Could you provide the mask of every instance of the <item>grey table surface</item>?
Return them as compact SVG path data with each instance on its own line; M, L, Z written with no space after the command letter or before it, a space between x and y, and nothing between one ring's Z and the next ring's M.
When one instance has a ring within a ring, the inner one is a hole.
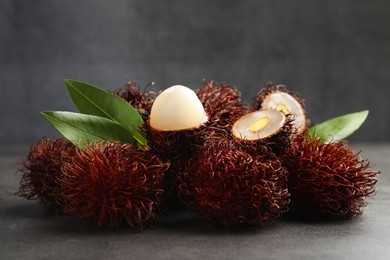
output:
M363 215L350 220L338 221L323 221L319 222L305 221L282 220L264 228L238 231L219 229L205 225L185 212L171 212L163 216L159 226L139 232L134 232L127 229L114 230L100 229L69 216L55 214L32 201L25 200L14 195L19 185L20 175L15 174L18 167L17 161L28 151L25 147L0 147L0 259L371 259L390 259L390 144L356 144L352 146L357 150L363 150L362 157L370 159L373 168L382 172L378 179L376 196L369 199Z

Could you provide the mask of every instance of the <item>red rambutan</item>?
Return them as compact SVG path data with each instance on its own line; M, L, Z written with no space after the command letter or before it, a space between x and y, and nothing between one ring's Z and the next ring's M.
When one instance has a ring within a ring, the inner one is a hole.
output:
M179 160L185 158L192 155L198 146L202 144L204 138L206 127L203 125L198 128L194 129L179 131L160 131L153 129L148 131L148 136L149 144L153 150L163 158L167 160Z
M76 152L77 148L66 139L55 139L43 138L31 147L26 159L21 162L22 167L19 171L23 173L20 183L19 191L16 194L30 200L38 200L39 203L47 207L62 211L63 205L63 199L59 196L60 192L60 187L59 178L61 177L62 173L61 169L64 163L69 162L71 158Z
M164 195L163 184L164 176L169 164L163 163L153 152L136 150L130 144L122 144L115 142L92 144L83 151L79 151L73 158L72 162L64 165L61 181L62 196L66 204L64 211L69 214L96 222L99 227L105 226L118 227L125 224L137 230L158 222L160 213L163 208L163 201Z
M353 217L362 213L362 207L366 205L365 199L375 192L376 177L379 172L374 172L370 169L368 161L360 159L347 145L345 140L337 143L325 143L319 139L310 139L302 135L298 136L283 160L284 160L289 172L289 190L291 194L291 208L294 209L296 214L311 216L332 216L338 218L348 218Z
M147 87L154 85L154 81L145 87L145 91L141 93L139 84L135 81L128 81L123 87L113 92L115 94L123 98L135 108L140 114L145 121L149 117L153 103L155 99L159 93L152 90L146 91Z
M201 103L195 93L195 92L188 88L180 85L175 85L163 91L156 99L153 105L146 129L150 148L162 158L169 161L170 165L165 182L165 186L167 190L168 198L177 201L174 198L177 193L177 177L183 170L185 161L195 153L197 146L201 144L205 135L206 123L208 118ZM174 207L179 206L170 204Z
M201 219L211 224L220 225L228 227L260 226L277 219L288 210L289 196L287 184L287 172L278 159L268 148L264 147L261 152L257 146L243 145L235 139L226 138L211 138L204 144L195 157L187 162L186 171L179 175L179 196L187 208Z
M217 83L213 81L209 82L204 81L199 87L196 91L197 96L203 105L207 114L209 117L209 124L214 125L221 127L227 127L234 123L239 117L254 110L248 106L243 104L241 94L237 88L226 83Z
M179 85L175 85L163 91L156 99L152 108L150 117L147 123L149 128L148 137L150 147L164 158L172 160L185 157L192 152L192 148L196 145L205 127L208 117L200 101L194 92L190 89L184 86Z

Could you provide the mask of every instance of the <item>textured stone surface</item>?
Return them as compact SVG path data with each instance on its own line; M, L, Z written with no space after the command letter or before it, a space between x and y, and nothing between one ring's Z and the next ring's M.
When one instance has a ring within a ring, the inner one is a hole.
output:
M390 237L390 174L390 145L355 145L357 151L363 149L362 157L371 159L373 167L384 172L379 177L376 196L370 199L363 215L352 220L342 221L319 222L283 220L261 229L239 231L223 230L210 227L194 219L188 213L178 212L165 215L158 227L140 232L134 232L124 229L115 231L97 228L87 223L79 221L69 216L57 215L45 209L33 202L24 200L12 194L17 190L20 176L14 174L17 168L16 160L25 153L25 148L2 147L0 151L0 259L7 259L370 259L390 259L390 249L388 245Z
M190 0L170 1L118 0L114 1L94 0L79 1L75 0L60 1L42 0L31 1L21 0L0 0L0 114L4 123L0 129L0 144L29 144L44 135L51 136L56 134L38 113L44 110L75 110L62 85L62 78L72 78L92 83L106 89L119 87L129 79L142 78L142 86L154 80L161 89L176 84L182 84L195 88L202 79L226 81L239 87L248 101L267 80L286 84L306 97L310 116L316 122L347 113L367 109L372 110L367 123L352 139L363 141L390 141L390 120L385 120L390 113L388 104L390 75L390 2L386 0L369 1L353 0L314 1L308 0L289 1L219 0Z

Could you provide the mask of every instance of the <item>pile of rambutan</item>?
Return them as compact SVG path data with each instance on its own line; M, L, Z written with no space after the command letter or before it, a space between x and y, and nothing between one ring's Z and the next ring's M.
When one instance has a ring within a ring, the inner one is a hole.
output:
M317 218L321 217L350 218L359 215L366 204L366 198L375 193L376 176L380 173L371 169L367 160L363 160L347 144L346 137L354 132L364 121L368 113L364 111L335 118L311 127L306 113L304 100L296 93L289 91L287 87L269 82L262 87L253 100L252 105L244 104L239 89L226 83L204 82L194 91L181 85L172 86L160 93L152 90L141 92L137 82L130 81L119 90L108 92L79 81L66 80L65 84L73 101L80 113L62 112L43 112L44 117L65 137L60 139L43 138L31 148L20 169L22 176L18 195L30 200L36 200L44 206L69 215L94 222L98 227L115 227L126 226L138 230L157 224L161 215L172 206L171 198L178 198L180 204L194 215L209 224L228 227L262 226L276 221L290 211L297 216Z

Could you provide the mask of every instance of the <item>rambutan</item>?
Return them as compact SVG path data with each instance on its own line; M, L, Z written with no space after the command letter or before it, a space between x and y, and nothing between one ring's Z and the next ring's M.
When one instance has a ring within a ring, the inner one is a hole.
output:
M291 206L295 213L300 215L345 218L350 218L362 213L362 209L366 204L366 198L375 192L376 177L379 172L375 172L370 169L368 161L360 159L347 145L346 141L325 143L321 139L309 138L302 135L297 137L294 143L286 154L284 160L289 172L289 190L291 194Z
M95 222L100 227L104 226L115 227L126 225L136 229L142 229L147 226L157 223L162 209L164 195L163 184L164 176L169 164L162 162L152 151L143 151L134 149L131 145L114 142L92 144L82 151L77 152L72 161L64 165L61 181L61 195L66 203L64 210L68 214L85 219L89 219Z
M41 205L60 211L62 211L64 203L60 195L60 186L59 179L62 175L61 169L64 163L71 161L71 157L76 153L77 148L66 139L55 139L43 138L31 147L27 157L21 162L22 167L19 171L23 174L20 183L20 187L16 194L29 200L38 200Z
M293 121L297 128L297 133L302 133L307 128L308 122L307 118L307 114L305 110L305 103L303 99L299 97L297 93L289 91L287 87L283 85L277 85L272 82L267 82L257 94L255 98L252 101L253 108L256 110L267 109L274 109L278 110L282 112L286 115L293 114Z
M185 161L194 154L196 149L203 141L205 135L206 124L208 118L202 105L194 91L186 87L180 85L176 85L164 90L156 99L153 105L146 129L150 148L162 158L170 161L170 166L165 181L165 185L168 195L168 200L178 202L175 198L177 191L177 176L183 171ZM175 203L170 203L170 207L180 207Z
M268 146L276 155L280 155L284 153L286 149L290 146L292 139L296 132L296 128L290 115L285 116L282 112L272 109L262 110L249 113L238 119L234 124L232 128L232 135L241 142L254 144L260 146Z
M203 81L196 91L197 96L203 105L207 114L210 118L209 123L210 124L221 127L228 127L232 124L241 116L254 110L243 103L241 94L237 88L226 83L217 83L214 81L209 82Z
M213 138L208 139L195 156L187 162L185 171L179 176L179 196L187 208L198 217L210 224L221 225L227 227L260 226L280 218L282 214L288 210L289 196L287 184L287 172L278 159L265 145L261 152L258 146L243 145L237 140L230 138Z
M148 123L150 131L148 135L152 149L165 158L175 159L186 155L196 143L205 127L205 123L208 121L208 117L200 101L192 90L186 87L180 85L176 85L169 88L162 92L156 99L153 105Z
M117 90L113 91L113 93L123 98L135 108L140 114L145 121L149 117L153 103L155 99L159 93L153 90L146 91L147 87L154 85L154 81L145 87L145 91L141 92L140 87L137 81L128 81L123 87Z

